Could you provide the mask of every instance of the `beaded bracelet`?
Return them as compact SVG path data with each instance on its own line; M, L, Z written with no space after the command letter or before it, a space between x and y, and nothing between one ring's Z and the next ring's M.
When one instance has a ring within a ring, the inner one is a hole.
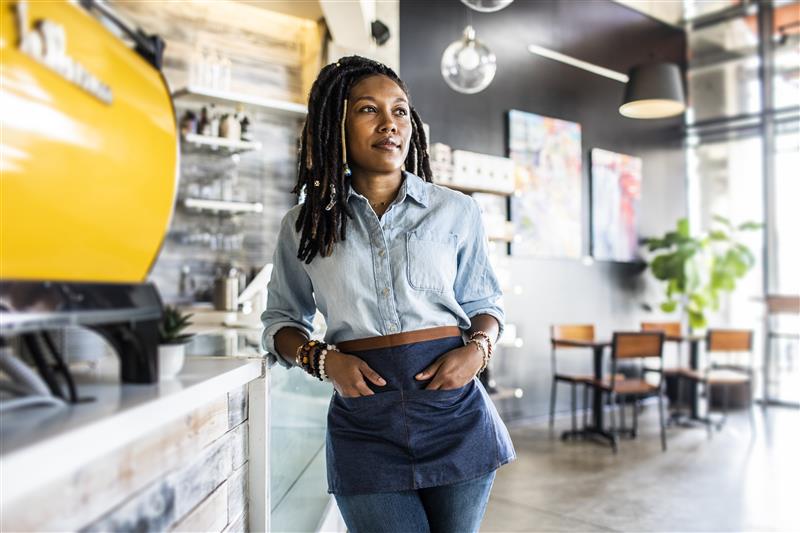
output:
M483 364L478 373L479 374L485 370L493 353L493 348L491 338L486 332L478 330L471 334L468 342L474 342L480 348L483 353ZM480 336L484 338L486 342L485 348L475 337Z
M326 354L331 350L337 350L335 345L326 343L316 340L309 340L297 348L295 360L296 364L302 368L307 372L321 381L330 381L324 367Z

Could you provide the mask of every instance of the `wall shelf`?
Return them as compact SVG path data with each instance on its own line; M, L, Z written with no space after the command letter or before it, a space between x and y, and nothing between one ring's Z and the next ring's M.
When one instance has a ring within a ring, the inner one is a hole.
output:
M302 119L307 115L307 106L293 102L275 99L258 97L251 95L203 88L192 86L188 86L177 90L172 95L174 100L196 101L206 103L210 102L234 106L238 104L253 107L282 116L289 118Z
M261 213L264 205L259 202L254 203L193 198L187 198L182 202L186 208L204 211L239 213Z
M261 143L204 135L191 133L181 136L184 143L189 144L201 149L214 151L222 149L230 153L238 153L257 150L261 150Z
M434 182L435 184L455 190L466 193L476 193L474 192L494 194L502 196L511 196L513 192L504 191L488 188L475 187L456 184L454 183Z

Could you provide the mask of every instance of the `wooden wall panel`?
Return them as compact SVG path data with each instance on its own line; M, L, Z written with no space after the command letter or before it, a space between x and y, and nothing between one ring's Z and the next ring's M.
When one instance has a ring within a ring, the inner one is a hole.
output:
M104 457L99 457L91 464L33 494L24 504L13 507L3 518L3 525L5 530L72 530L79 529L111 508L127 500L131 494L155 482L166 473L180 467L227 431L227 396L212 401L174 423L168 425L148 437Z
M237 390L215 399L181 419L92 463L31 496L3 516L3 529L9 531L45 530L52 531L163 531L171 528L190 529L202 524L204 530L220 531L232 522L237 527L246 523L248 474L247 456L248 420L241 417L243 401L231 401L242 393ZM229 428L229 420L241 419L240 424Z
M264 213L235 217L191 212L179 205L176 209L166 242L150 276L167 302L210 301L212 284L218 266L232 261L246 270L258 269L271 260L280 219L296 200L290 192L296 178L297 139L302 128L302 120L279 118L252 108L246 108L254 138L264 146L260 151L242 154L238 166L228 157L193 153L182 153L179 198L188 197L190 183L211 184L221 176L237 174L235 190L245 200L264 204ZM319 70L322 29L317 22L272 12L264 8L227 0L209 2L184 1L176 2L143 2L115 1L111 4L123 15L150 33L156 33L166 40L164 74L173 89L187 86L189 76L191 57L201 46L217 52L231 61L231 91L262 97L305 103L310 86ZM208 244L193 242L197 235L241 234L245 240L239 249L214 249ZM188 267L190 280L184 293L179 291L181 270ZM177 101L179 116L187 109ZM192 110L199 114L200 108L193 105Z

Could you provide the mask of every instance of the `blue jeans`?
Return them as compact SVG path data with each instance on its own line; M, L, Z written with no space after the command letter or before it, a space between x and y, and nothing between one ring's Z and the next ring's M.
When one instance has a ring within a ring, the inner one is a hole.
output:
M488 502L496 471L496 469L478 478L452 484L442 485L413 490L346 495L334 494L337 504L347 526L349 533L394 533L398 532L411 533L469 533L478 531Z

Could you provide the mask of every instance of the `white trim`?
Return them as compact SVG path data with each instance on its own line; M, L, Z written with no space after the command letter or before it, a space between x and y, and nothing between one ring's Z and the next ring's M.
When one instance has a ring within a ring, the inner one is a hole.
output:
M627 75L607 68L592 64L552 50L531 43L528 47L528 51L534 54L550 59L564 63L598 75L603 76L622 83L627 83L629 79Z

